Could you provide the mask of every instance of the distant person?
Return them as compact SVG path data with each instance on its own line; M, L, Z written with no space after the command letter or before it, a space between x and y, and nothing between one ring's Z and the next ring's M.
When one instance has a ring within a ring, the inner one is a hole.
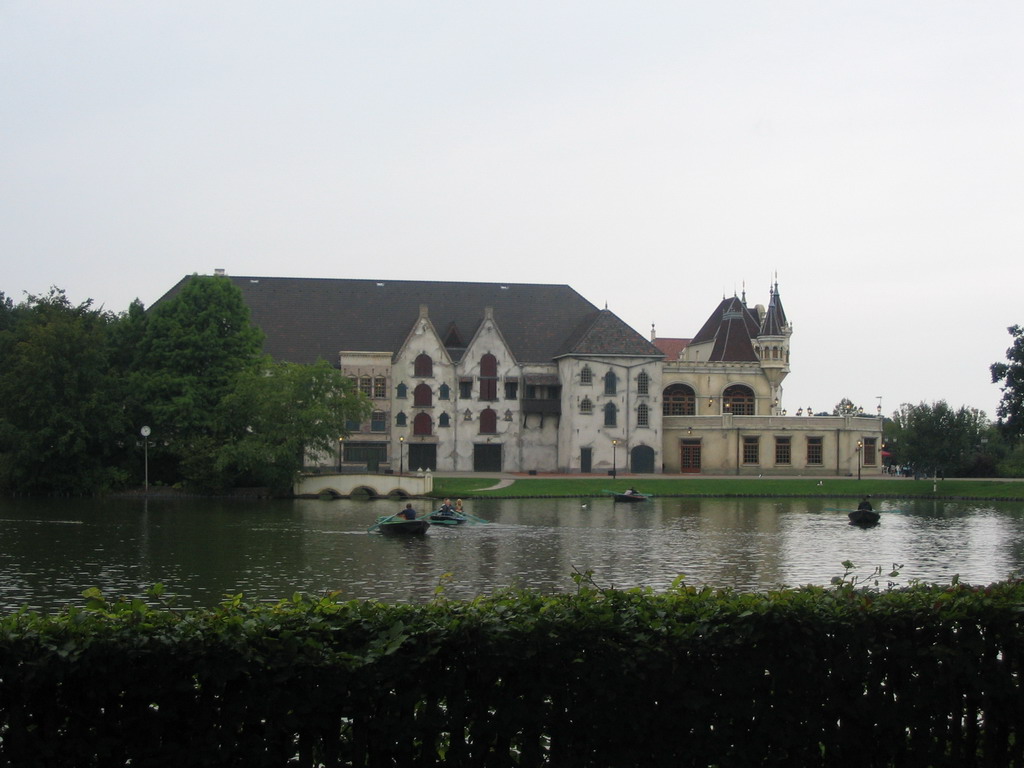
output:
M398 515L407 520L415 520L417 515L416 510L413 508L411 503L407 503L405 508Z
M463 499L457 499L455 503L455 511L457 515L463 515Z
M857 507L858 511L872 511L873 509L872 505L869 500L869 496L865 496L860 502Z
M439 508L437 514L442 517L454 517L456 510L451 503L450 498L445 498L443 504Z

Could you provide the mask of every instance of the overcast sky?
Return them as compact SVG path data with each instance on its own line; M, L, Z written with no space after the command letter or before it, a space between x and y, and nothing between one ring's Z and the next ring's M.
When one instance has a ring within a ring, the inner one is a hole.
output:
M1011 324L1024 324L1020 295L1024 245L1024 3L971 1L571 2L282 2L0 0L0 290L16 301L58 285L76 303L87 299L120 313L137 297L148 307L183 276L222 268L235 275L565 283L647 335L690 337L724 297L746 290L748 304L766 303L774 279L794 330L784 406L829 410L844 396L870 411L939 400L995 413L1000 390L990 382L989 364L1006 359Z

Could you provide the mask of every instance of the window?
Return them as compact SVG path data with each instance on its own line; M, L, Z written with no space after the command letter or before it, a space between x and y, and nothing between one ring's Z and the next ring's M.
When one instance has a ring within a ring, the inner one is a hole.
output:
M396 417L396 426L405 427L407 423L407 418L404 412L399 412Z
M405 399L407 396L407 386L403 383L399 383L396 388L396 397L400 399Z
M432 376L432 358L425 353L422 353L417 356L414 362L414 376L419 377L428 377Z
M382 399L387 397L387 389L386 378L383 376L376 376L373 381L373 398Z
M679 384L673 384L663 391L663 415L670 416L695 415L696 409L696 397L693 389L687 385Z
M374 410L371 416L371 432L384 432L386 429L387 418L385 412L378 410Z
M756 436L748 436L743 438L743 465L754 465L759 464L759 438Z
M734 385L727 388L723 394L723 406L726 413L731 413L735 415L755 415L755 397L753 391L748 387L741 385Z
M479 430L481 434L493 434L497 432L497 414L493 409L487 408L482 411L480 415L480 428Z
M637 427L649 427L649 407L644 403L640 403L637 409Z
M359 432L361 428L361 422L354 420L348 419L345 423L345 427L346 431L350 433Z
M439 400L449 400L451 391L449 385L442 383L439 388L438 394Z
M614 371L609 371L604 378L604 394L609 395L613 395L617 393L616 378Z
M372 379L368 376L364 376L359 379L359 391L367 397L372 397L373 392L372 383Z
M604 407L604 426L617 426L617 406L613 403L607 403Z
M648 395L649 393L650 378L646 372L641 371L637 378L637 393L640 395Z
M775 437L775 465L791 465L791 437Z
M415 417L413 421L413 435L428 435L432 434L432 421L428 412L420 412Z
M584 397L580 404L580 414L591 414L593 411L593 405L592 401L588 397Z
M593 373L591 369L587 364L580 370L580 385L591 385L593 380Z
M446 428L450 426L450 417L447 413L443 413L439 415L438 426L441 428Z
M429 385L425 383L421 383L414 389L414 406L421 407L428 407L432 405L432 391Z
M863 443L863 464L869 466L873 466L877 463L876 438L864 438Z
M823 465L823 437L807 437L807 465Z
M485 401L497 401L497 361L494 355L489 353L481 356L480 371L480 400Z
M472 396L472 380L461 380L459 383L459 397L462 399L470 399Z
M505 390L505 399L510 400L514 400L518 398L518 388L519 384L518 381L506 381L504 386Z

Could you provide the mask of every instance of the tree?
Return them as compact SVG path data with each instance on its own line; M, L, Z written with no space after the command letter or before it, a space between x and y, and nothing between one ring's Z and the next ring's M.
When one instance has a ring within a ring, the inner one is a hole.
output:
M863 415L863 408L857 407L849 398L842 398L839 403L837 403L833 410L832 415L838 416L851 415Z
M337 447L338 438L347 434L346 422L366 420L372 409L371 401L356 389L352 381L323 360L313 365L269 362L259 369L248 371L239 378L235 391L225 399L220 412L226 431L241 435L239 439L224 444L218 452L216 466L225 475L248 479L251 484L268 486L276 490L290 489L308 454L331 452Z
M0 370L0 487L26 492L90 493L109 487L125 479L117 474L114 457L123 446L123 412L117 377L111 376L109 366L109 329L115 318L109 313L91 309L91 300L74 307L60 289L52 288L47 296L31 296L15 308L5 301L0 334L0 351L4 363Z
M155 446L151 455L154 477L173 482L214 466L219 445L240 437L237 431L227 433L217 411L223 399L233 392L239 377L262 364L262 333L250 323L249 311L238 288L222 277L193 276L185 283L176 295L151 308L145 321L128 311L134 326L123 331L126 339L138 336L138 350L130 364L132 405L130 409L136 430L144 424L151 427ZM200 485L207 484L209 478L202 478Z
M955 412L944 400L929 405L922 402L918 405L904 404L893 416L893 433L890 439L896 463L909 465L917 471L938 476L967 474L980 447L989 425L985 412L963 406Z
M1014 340L1012 346L1007 351L1007 362L997 362L990 366L992 383L1002 383L1001 390L1002 396L996 411L1000 427L1004 434L1012 443L1016 443L1024 433L1024 329L1019 324L1007 328Z

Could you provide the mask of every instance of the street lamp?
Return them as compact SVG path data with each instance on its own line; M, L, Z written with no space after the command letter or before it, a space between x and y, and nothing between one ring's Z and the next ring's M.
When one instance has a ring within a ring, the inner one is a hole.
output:
M338 444L339 442L337 456L338 469L339 475L343 470L344 450L343 446L344 436L339 436L338 440Z
M400 447L400 470L399 474L402 475L404 470L404 436L399 437Z
M149 426L143 426L140 431L143 440L144 454L144 492L148 494L148 439L151 433L151 430Z
M858 440L856 449L857 455L857 477L858 481L861 480L861 460L863 444L862 441Z
M612 475L613 479L617 479L617 440L613 439L612 441L613 449L613 466Z

